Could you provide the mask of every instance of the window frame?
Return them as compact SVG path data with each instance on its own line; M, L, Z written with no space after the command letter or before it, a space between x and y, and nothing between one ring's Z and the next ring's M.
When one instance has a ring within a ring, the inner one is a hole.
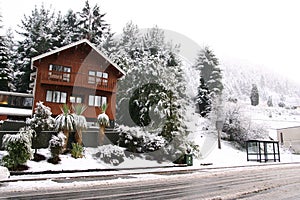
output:
M46 97L45 101L47 102L54 103L67 103L67 101L68 93L63 91L53 90L46 90Z
M108 85L108 80L109 74L106 72L94 70L89 70L88 73L88 83L90 84L94 84L106 86Z
M53 64L49 64L48 69L48 79L53 80L55 80L65 82L69 82L71 81L71 77L72 67L70 66L66 66Z
M84 96L82 95L75 95L73 94L69 96L69 102L75 104L80 104L84 103ZM74 101L70 99L73 98L74 98Z
M88 106L93 107L100 107L104 104L107 104L107 100L108 100L107 96L97 95L89 95L88 104Z

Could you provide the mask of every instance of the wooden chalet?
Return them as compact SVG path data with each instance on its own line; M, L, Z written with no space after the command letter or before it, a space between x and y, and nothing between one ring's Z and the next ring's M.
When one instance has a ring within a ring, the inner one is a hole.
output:
M47 106L49 106L54 116L60 115L61 111L60 107L65 103L69 105L78 103L82 103L88 106L86 111L82 114L91 122L96 121L97 116L101 111L101 105L105 103L108 105L106 113L109 117L111 121L115 121L116 105L116 101L117 81L126 73L115 64L89 41L85 39L32 58L31 62L32 68L36 68L34 90L34 102L33 111L37 101L42 101Z

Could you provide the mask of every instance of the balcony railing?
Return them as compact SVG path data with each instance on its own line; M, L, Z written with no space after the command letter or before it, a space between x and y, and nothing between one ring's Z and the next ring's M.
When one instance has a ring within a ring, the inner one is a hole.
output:
M115 91L116 89L116 81L114 80L102 78L96 78L92 77L87 74L83 73L72 73L64 72L52 71L48 71L46 72L42 72L41 77L41 83L45 84L56 85L69 86L76 87L80 87L94 89L108 91Z

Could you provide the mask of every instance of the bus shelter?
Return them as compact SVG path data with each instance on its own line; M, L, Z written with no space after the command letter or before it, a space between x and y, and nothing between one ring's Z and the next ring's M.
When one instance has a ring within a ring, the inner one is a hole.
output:
M278 141L274 141L256 140L250 140L246 141L247 161L251 161L264 162L272 161L276 162L276 161L280 162L280 158L279 143Z

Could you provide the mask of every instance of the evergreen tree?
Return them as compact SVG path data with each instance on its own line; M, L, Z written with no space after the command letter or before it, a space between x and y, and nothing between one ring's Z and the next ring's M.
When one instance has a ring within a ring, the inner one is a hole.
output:
M14 35L12 29L9 28L6 33L6 44L9 51L8 56L10 58L9 61L10 70L9 68L10 74L9 72L11 79L8 83L9 91L14 91L16 90L16 86L14 85L15 81L15 78L17 73L17 69L15 69L15 68L17 61L17 47L15 41Z
M72 10L69 10L62 20L62 32L61 30L62 46L67 45L80 40L81 39L80 27L76 24L78 24L77 14ZM58 23L60 23L59 21L58 19Z
M259 94L258 89L256 84L252 84L251 94L250 95L251 105L253 106L257 106L259 103Z
M219 63L218 59L216 57L213 52L209 47L205 47L205 48L201 50L196 61L195 67L199 69L200 73L204 80L207 85L208 89L211 93L211 96L214 97L221 94L223 89L222 78L222 76L220 68L218 67Z
M51 50L55 48L55 42L58 38L53 38L53 34L55 29L54 16L54 12L47 9L42 5L40 8L35 7L30 16L25 15L23 21L22 19L20 27L22 31L17 33L24 39L18 42L18 50L17 48L19 62L17 64L17 68L20 72L17 78L18 82L16 83L17 91L22 92L30 92L31 90L29 87L31 70L30 61L31 58Z
M211 104L210 93L206 84L205 83L204 79L201 76L200 81L200 86L198 88L197 102L200 114L202 117L206 117L209 112L210 112L211 108Z
M0 36L0 90L5 91L12 91L14 88L12 83L13 79L13 70L11 46L11 40L10 35L6 36ZM0 26L1 29L3 27L1 26ZM0 21L1 23L1 18Z
M79 26L81 39L85 38L89 40L97 46L100 46L104 39L105 34L108 30L109 26L105 21L104 19L103 19L105 15L100 12L100 8L97 4L92 8L89 4L88 0L87 0L84 7L81 12L78 13L77 22L77 26Z
M267 101L267 105L270 107L274 107L273 106L272 96L269 96Z
M117 105L118 113L117 117L118 123L132 126L139 125L146 129L151 127L152 130L160 131L160 135L164 137L170 144L169 148L165 148L165 153L176 157L184 148L187 131L184 122L183 114L185 110L186 101L185 94L185 82L180 60L176 55L178 49L165 41L164 32L157 27L150 29L144 34L140 34L139 29L131 23L128 23L124 29L118 48L120 55L116 61L126 73L126 77L121 80L118 89ZM127 116L132 116L132 120ZM151 118L149 115L151 112Z
M113 61L114 60L116 59L117 49L117 42L114 40L113 35L114 37L114 33L111 32L111 28L109 27L107 32L106 33L104 37L105 38L100 48L100 50L110 57Z

